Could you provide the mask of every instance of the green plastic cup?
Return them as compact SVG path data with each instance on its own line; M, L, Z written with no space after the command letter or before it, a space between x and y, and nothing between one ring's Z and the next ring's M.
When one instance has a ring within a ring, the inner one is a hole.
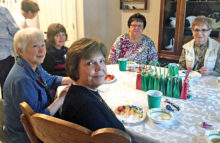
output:
M162 96L162 92L157 90L149 90L148 92L147 90L148 100L148 105L149 109L154 108L160 108L161 100Z
M126 71L127 61L128 60L124 58L120 58L119 60L118 58L119 70L122 71Z
M175 63L170 63L168 66L169 75L172 76L174 76L178 75L179 71L179 65Z

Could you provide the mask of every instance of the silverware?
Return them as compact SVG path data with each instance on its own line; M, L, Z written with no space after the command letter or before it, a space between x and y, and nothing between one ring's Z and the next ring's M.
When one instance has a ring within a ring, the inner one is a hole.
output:
M177 105L173 103L167 99L166 98L164 102L168 103L169 104L175 108L179 111L180 109L181 108Z

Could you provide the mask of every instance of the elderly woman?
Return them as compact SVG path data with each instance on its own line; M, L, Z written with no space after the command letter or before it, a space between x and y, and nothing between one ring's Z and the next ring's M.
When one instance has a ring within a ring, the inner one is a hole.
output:
M120 58L127 58L127 60L136 62L137 63L153 61L157 61L158 60L158 56L155 48L154 43L150 38L143 34L142 33L146 26L146 20L144 16L139 13L136 13L129 18L128 23L129 33L124 34L118 37L112 47L109 57L109 62L113 64L118 62L119 57Z
M49 73L53 75L55 75L66 76L65 65L65 58L68 48L64 46L65 43L67 39L67 35L65 27L61 24L57 23L53 23L48 27L47 34L46 44L47 48L47 52L46 57L43 64L42 65L45 70Z
M5 126L4 131L8 137L10 143L27 143L29 142L28 138L20 121L21 111L19 107L19 103L24 101L28 103L32 108L36 112L43 113L49 115L54 115L61 106L64 99L65 93L67 89L64 90L59 97L53 100L54 96L52 96L49 89L51 88L55 88L59 85L64 84L69 84L73 82L69 77L52 76L43 70L40 64L42 63L45 57L46 53L46 49L44 41L44 37L43 33L39 30L35 28L27 28L18 31L15 35L14 40L14 48L16 59L16 61L9 74L8 75L4 85L3 96L4 94L4 120Z
M112 128L116 128L124 131L125 129L122 123L118 120L113 112L101 97L98 92L98 87L103 84L106 74L106 69L105 60L107 51L106 47L102 44L90 39L84 38L73 43L67 53L66 66L67 75L69 75L76 83L70 87L68 92L65 98L62 108L62 113L61 115L62 119L70 121L83 126L92 130L93 131L102 128L108 127Z
M179 60L180 68L181 69L186 69L190 67L194 70L198 70L200 71L202 75L215 75L219 76L220 74L220 43L213 39L209 37L212 30L212 20L204 16L197 16L199 17L195 18L192 24L192 29L193 37L194 39L187 43L183 45L183 49Z

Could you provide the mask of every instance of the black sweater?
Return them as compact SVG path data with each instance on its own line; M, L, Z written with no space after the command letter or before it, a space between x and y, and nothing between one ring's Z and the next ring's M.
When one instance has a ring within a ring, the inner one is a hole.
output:
M47 72L53 75L66 76L65 65L65 55L68 49L67 47L63 46L60 50L55 48L56 47L50 47L47 49L47 53L43 63L42 66Z
M78 124L87 128L93 131L94 131L101 128L116 128L125 131L125 129L123 125L117 118L114 113L104 101L101 97L98 92L95 92L81 86L72 85L69 90L64 101L62 111L61 118L68 121Z

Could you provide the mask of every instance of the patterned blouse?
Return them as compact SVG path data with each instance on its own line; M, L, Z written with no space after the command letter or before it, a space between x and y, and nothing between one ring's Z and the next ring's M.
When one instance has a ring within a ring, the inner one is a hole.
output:
M143 36L142 40L137 43L133 43L129 38L129 36L127 33L118 37L113 45L108 59L110 63L114 64L117 63L119 58L127 58L128 61L133 61L137 63L153 61L158 61L158 57L157 52L155 48L154 43L150 38L145 35Z

